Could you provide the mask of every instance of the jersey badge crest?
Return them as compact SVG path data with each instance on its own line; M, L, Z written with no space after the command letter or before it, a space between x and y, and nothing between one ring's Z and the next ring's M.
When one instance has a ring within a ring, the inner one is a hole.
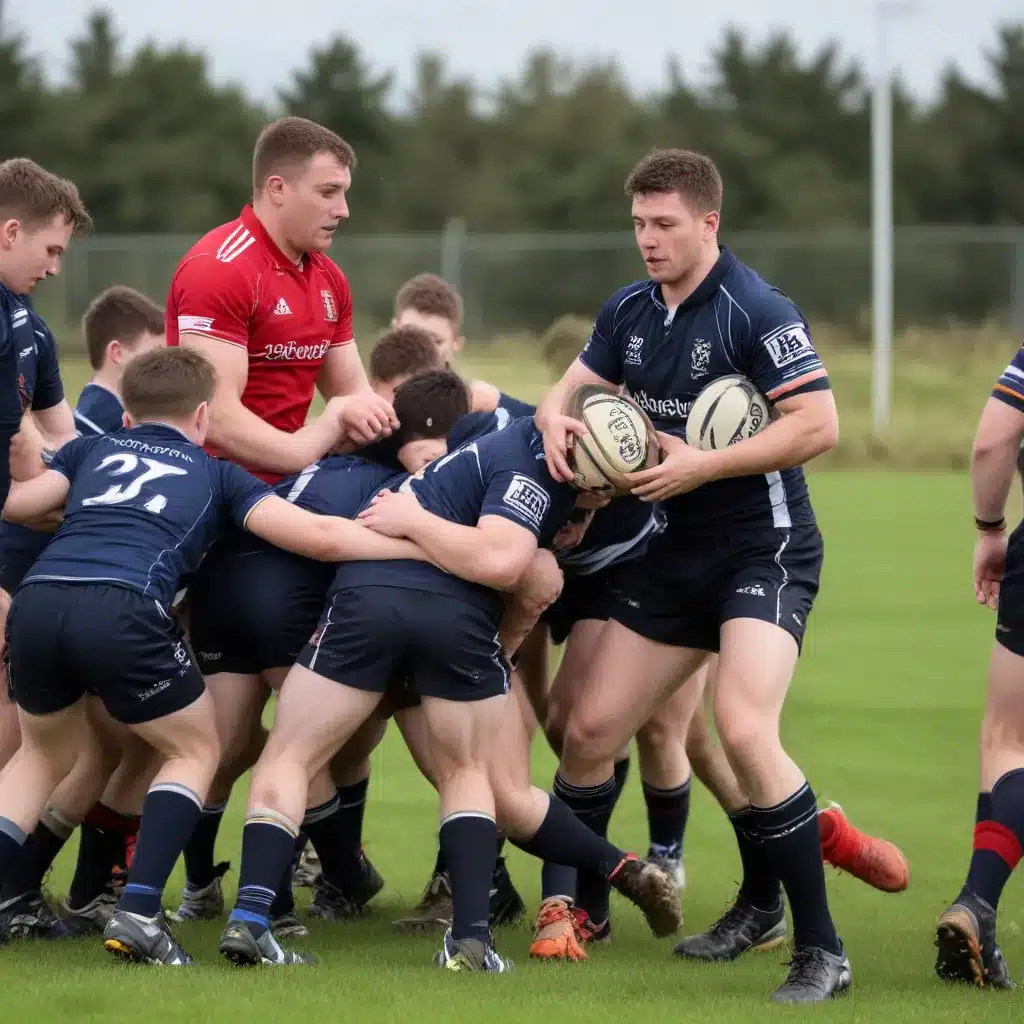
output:
M691 376L694 378L702 377L708 373L710 362L710 343L701 337L694 340L691 351Z
M321 292L325 313L325 319L330 322L337 322L337 310L334 295L330 290L324 289Z

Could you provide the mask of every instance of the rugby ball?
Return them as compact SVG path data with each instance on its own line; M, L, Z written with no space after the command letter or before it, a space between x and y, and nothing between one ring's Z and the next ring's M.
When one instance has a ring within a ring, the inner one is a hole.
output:
M760 432L770 419L770 409L766 398L749 379L740 375L731 375L714 380L699 393L689 412L686 425L685 440L689 445L706 451L723 449L736 442L753 436Z
M587 429L586 436L575 439L570 455L576 486L584 490L628 493L630 486L624 475L657 465L660 459L660 450L653 426L643 410L632 400L612 390L591 385L585 385L576 390L570 400L570 415L583 423Z

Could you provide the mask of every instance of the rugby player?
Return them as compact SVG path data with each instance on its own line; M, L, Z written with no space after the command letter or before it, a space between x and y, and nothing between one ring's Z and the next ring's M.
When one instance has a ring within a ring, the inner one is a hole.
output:
M130 858L153 758L151 749L105 715L97 714L94 724L103 730L102 748L81 759L51 797L45 815L24 845L19 869L10 872L0 894L0 930L10 938L59 938L102 928L115 901L110 886ZM121 429L124 412L119 393L120 379L129 360L164 344L163 311L146 297L129 288L112 287L93 300L83 316L82 331L94 376L84 389L74 412L74 428L95 436ZM2 572L4 587L13 593L52 535L5 522L0 525L0 539L5 553ZM60 910L67 922L60 922L40 891L45 873L79 821L82 825L77 864L67 902ZM27 396L32 394L33 383L48 376L60 386L52 337L40 332L36 351L24 360L35 359L35 367L22 366ZM68 410L53 441L38 440L55 448L75 433ZM113 772L112 781L94 807L96 791ZM36 451L34 458L40 474L45 469ZM48 437L55 434L41 422Z
M707 935L687 942L691 952L731 957L785 928L780 880L790 902L794 924L794 951L787 979L772 997L779 1002L811 1002L834 996L851 985L851 968L829 914L814 793L804 776L782 747L777 726L819 580L823 547L800 466L836 443L837 417L828 379L798 308L717 243L723 183L712 160L697 153L655 150L626 179L636 236L650 279L623 287L604 304L583 352L537 410L549 469L558 479L571 480L568 447L586 428L563 413L566 395L577 385L624 386L653 418L665 456L657 467L634 474L634 495L663 503L668 525L620 582L622 596L602 637L585 693L571 711L555 789L575 810L594 815L614 794L613 758L659 700L696 671L709 652L720 652L713 706L721 742L752 804L735 816L745 879L736 903ZM736 372L746 374L769 399L776 417L756 436L712 453L689 448L682 439L689 404L712 379Z
M304 118L287 117L266 126L255 144L253 159L253 198L237 219L208 232L183 258L172 280L166 314L167 344L188 346L206 357L215 367L218 384L212 408L207 450L232 460L272 484L314 462L346 439L353 444L369 443L397 427L390 405L371 391L353 338L351 293L344 274L326 254L339 224L350 215L347 198L356 161L352 148L334 132ZM202 863L213 846L224 809L220 801L207 808L190 844L190 862ZM216 879L189 874L181 908L186 918L197 894ZM306 424L315 389L329 402L325 412ZM232 700L232 694L219 694L214 683L212 700Z
M368 362L369 386L382 398L391 402L398 387L406 380L417 373L445 368L446 363L431 333L416 326L407 325L392 328L379 339L371 351Z
M232 463L208 457L202 449L215 382L213 367L197 352L163 349L138 357L125 372L123 390L128 432L73 440L56 454L50 470L11 491L4 516L26 522L67 506L61 527L27 576L12 604L9 620L10 683L18 706L24 741L0 781L0 885L57 782L69 772L90 731L86 708L90 695L99 696L110 713L161 752L165 761L145 799L137 849L120 904L105 927L105 946L114 953L139 962L181 965L191 961L166 931L160 904L163 887L199 815L219 758L213 707L181 633L168 611L183 578L193 573L227 521L307 557L334 562L358 554L387 559L417 557L419 550L335 517L313 515L273 494L267 485Z
M601 867L619 889L642 905L656 934L666 934L679 924L678 894L665 874L624 854L583 827L557 802L525 784L493 785L491 755L508 720L509 671L501 648L502 589L512 590L545 552L538 552L538 542L549 543L577 499L571 486L555 483L546 472L534 422L525 419L437 460L399 493L382 492L360 516L373 530L413 538L434 563L448 566L448 574L426 564L360 562L351 573L340 567L316 632L285 681L272 734L254 771L243 838L242 870L236 907L220 942L221 953L236 963L302 963L305 958L281 950L269 931L268 909L306 808L331 754L376 710L386 690L405 684L423 699L423 713L433 741L433 773L441 799L441 843L452 880L454 911L437 962L448 969L504 971L511 965L493 950L488 919L489 890L497 849L496 814L510 836L535 855Z
M48 172L28 159L20 158L0 162L0 508L10 487L10 445L22 422L24 409L20 382L22 353L34 353L41 332L48 335L46 327L31 309L26 297L42 279L59 273L63 255L72 237L90 229L91 221L75 185ZM15 712L7 700L6 687L0 684L0 765L5 764L19 743ZM0 611L5 612L11 598L8 592L0 592ZM42 388L38 403L48 400L48 388Z
M429 331L437 341L442 357L449 366L453 365L457 353L462 350L465 340L462 334L463 306L462 298L454 288L437 275L425 273L408 280L396 293L392 326L413 325ZM533 416L534 406L503 393L496 387L483 381L472 381L470 385L473 412L492 412L501 407L513 416Z
M262 749L262 735L255 747L250 738L259 725L267 691L279 687L316 627L334 574L333 567L294 556L245 535L231 535L210 554L190 587L192 644L201 673L220 692L236 694L239 699L216 704L222 761L212 792L225 799L236 779L251 767ZM349 777L310 819L307 834L328 868L318 880L310 916L331 920L352 917L382 888L383 881L361 851L361 828L369 775L368 756L384 731L378 729L364 756L356 757L351 746L346 752ZM398 461L408 474L445 452L445 439L452 424L468 410L468 394L459 377L446 371L416 374L400 385L394 396L394 408L403 425L394 436ZM276 493L307 511L350 518L387 482L405 478L393 469L356 456L328 456L274 486ZM205 890L187 895L174 920L212 919L223 911L223 897L218 874ZM185 861L190 878L204 869L216 874L211 843L200 865L191 843ZM279 938L299 934L296 923L274 913L274 933ZM332 849L322 848L333 839Z
M944 980L965 982L982 988L1009 989L1016 987L997 943L996 923L999 898L1024 849L1024 702L1021 698L1024 658L1024 523L1007 536L1005 506L1024 439L1024 346L1001 375L981 415L973 447L971 469L975 525L978 535L974 553L974 586L976 601L997 611L995 638L989 662L986 708L980 737L980 791L977 799L972 858L960 894L938 920L936 973Z

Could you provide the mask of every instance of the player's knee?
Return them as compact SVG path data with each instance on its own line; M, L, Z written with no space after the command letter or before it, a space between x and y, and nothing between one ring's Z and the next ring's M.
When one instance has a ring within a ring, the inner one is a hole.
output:
M637 734L637 744L649 757L658 758L668 755L676 756L683 751L685 740L678 722L666 719L666 716L655 713L641 728Z
M575 707L569 716L565 728L563 743L563 756L570 757L576 763L600 762L613 760L615 754L621 745L619 737L613 734L605 717L595 713L590 707Z
M1019 751L1024 753L1024 708L1001 708L997 710L991 709L984 716L981 732L981 749L983 755Z

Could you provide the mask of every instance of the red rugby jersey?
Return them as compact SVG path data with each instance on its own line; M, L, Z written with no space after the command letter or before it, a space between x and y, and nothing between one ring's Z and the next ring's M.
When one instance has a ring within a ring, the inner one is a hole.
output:
M351 295L345 276L332 260L322 253L306 254L299 266L283 255L248 204L237 219L213 230L197 242L183 258L173 277L166 309L166 330L168 345L178 345L181 333L194 333L246 348L249 362L247 382L240 400L244 406L275 428L291 433L303 426L310 407L321 365L328 349L353 341ZM276 482L281 476L248 465L249 470L270 483ZM213 455L223 454L213 445L206 446Z

